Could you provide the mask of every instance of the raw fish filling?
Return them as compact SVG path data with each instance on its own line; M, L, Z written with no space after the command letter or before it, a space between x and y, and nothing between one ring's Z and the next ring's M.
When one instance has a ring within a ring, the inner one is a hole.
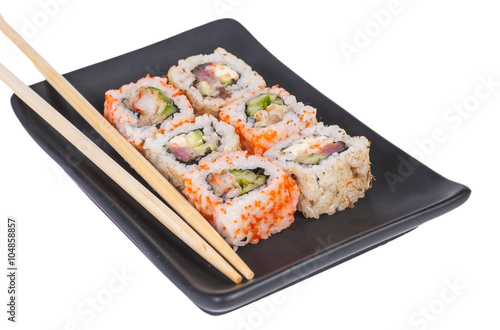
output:
M179 109L175 106L173 101L167 97L160 89L153 87L142 87L131 94L128 98L123 100L124 104L129 108L138 113L139 120L138 125L139 127L157 125L164 121L168 117L179 111Z
M196 78L194 85L199 91L202 96L209 97L218 97L224 99L230 98L232 94L225 87L235 83L241 76L234 70L228 66L214 63L206 63L196 67L192 72Z
M261 168L251 170L231 170L226 172L211 174L207 177L207 181L212 187L215 194L225 199L231 199L247 193L263 185L267 182L268 176L264 175L264 170Z
M188 133L179 134L168 141L166 147L167 151L175 156L178 161L188 164L196 164L204 157L213 151L217 151L218 147L218 141L205 141L202 130L195 130Z
M275 95L265 93L267 94L262 94L246 102L246 113L249 118L253 118L255 120L254 127L266 127L273 124L280 122L288 111L287 107L284 104L283 100Z
M325 136L316 136L312 137L304 138L284 149L282 151L286 153L290 153L293 157L293 161L306 165L315 165L324 159L336 153L340 153L348 149L344 142L340 141L335 142L333 138Z

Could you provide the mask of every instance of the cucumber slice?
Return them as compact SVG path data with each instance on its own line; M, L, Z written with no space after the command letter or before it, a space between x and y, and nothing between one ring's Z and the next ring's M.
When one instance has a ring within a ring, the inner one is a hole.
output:
M163 111L163 116L164 114L167 118L168 117L175 113L179 111L179 109L175 106L174 105L172 106L167 105Z
M269 105L272 101L271 96L271 94L263 93L265 94L260 94L260 95L248 101L247 102L246 104L250 106L257 105L261 107L263 109Z
M258 186L265 184L267 180L267 176L263 175L256 175L255 184L260 185Z
M277 97L272 101L273 104L284 105L284 102L281 98Z
M313 153L301 159L298 157L297 159L296 157L296 161L305 165L315 165L317 164L322 160L329 156L328 155L322 154L317 154Z
M227 172L234 176L238 182L242 190L239 194L240 195L244 194L252 190L257 188L266 183L268 177L260 173L264 172L259 169L256 174L253 170L232 170Z
M249 116L253 117L255 114L257 112L263 109L258 105L248 105L246 110L246 114Z
M196 130L186 134L184 137L186 142L186 146L190 148L193 148L198 147L204 144L203 136L203 132L200 130Z
M162 100L167 104L162 112L166 117L167 117L179 111L179 109L175 106L174 102L165 95L160 89L153 87L147 87L148 90L153 91L156 95L156 97Z
M242 187L242 191L238 194L241 195L247 193L254 189L259 187L261 185L259 185L248 183L249 184L244 184Z
M244 180L248 182L248 180L247 178L252 175L256 175L251 171L247 170L231 170L227 172L234 176L239 183L241 181L239 180Z
M272 100L271 99L270 94L262 94L246 102L247 107L246 112L248 116L252 116L253 117L255 113L259 111L264 109L271 104Z
M246 102L246 107L247 105L246 111L247 115L253 117L256 112L265 109L271 104L285 105L282 99L278 97L274 94L264 93Z
M256 174L251 171L245 171L243 176L241 176L238 180L240 184L244 185L253 184L256 182L257 176Z

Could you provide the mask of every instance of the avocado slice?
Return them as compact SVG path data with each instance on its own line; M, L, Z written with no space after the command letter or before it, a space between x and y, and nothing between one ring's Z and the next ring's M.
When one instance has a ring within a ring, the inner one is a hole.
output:
M214 91L215 93L215 88L210 85L207 81L202 81L198 83L197 83L195 87L198 88L199 91L202 96L210 96Z
M212 151L212 149L210 145L208 144L204 144L200 146L198 146L193 148L197 155L202 156L206 155Z
M271 101L273 102L271 103L279 105L284 105L284 103L282 99L278 97L277 97Z
M193 148L198 147L204 144L203 133L201 130L195 130L188 133L184 136L186 142L186 146L190 148Z
M234 80L230 75L231 74L227 73L222 75L216 78L221 84L225 85L229 85L234 84L235 81Z
M194 150L198 155L203 157L204 156L208 154L212 151L217 151L219 143L215 141L210 141L205 143L204 143L201 145L193 148Z

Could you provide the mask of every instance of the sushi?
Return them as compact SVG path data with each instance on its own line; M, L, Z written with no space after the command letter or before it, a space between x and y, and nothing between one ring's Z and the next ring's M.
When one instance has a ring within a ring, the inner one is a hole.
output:
M241 138L243 147L250 152L261 155L275 144L280 141L298 134L302 130L317 123L316 116L316 109L312 107L296 101L295 97L282 88L275 86L271 88L265 88L245 94L242 98L234 101L230 103L220 110L219 119L235 127Z
M257 89L266 85L264 79L259 75L248 65L243 61L222 48L217 48L212 54L204 55L195 55L179 61L177 66L172 66L168 72L168 80L177 88L183 91L194 106L196 115L201 115L207 113L218 117L219 109L224 106L229 102L240 97L244 94Z
M104 115L107 120L116 127L121 134L140 151L142 151L144 142L147 138L151 137L160 132L168 132L185 123L194 121L194 111L188 99L179 90L168 84L166 78L154 77L148 76L133 83L122 86L120 89L107 91L105 95Z
M318 218L323 214L331 214L353 207L371 186L373 179L370 166L370 142L364 137L351 137L337 125L327 126L317 121L315 108L297 101L295 97L279 86L266 87L264 79L242 60L219 47L211 54L190 56L168 70L168 79L150 76L106 93L105 117L191 202L229 244L236 247L256 243L289 227L294 221L294 214L298 209L306 218Z
M216 118L207 114L205 115L196 117L195 122L185 124L177 128L172 131L156 135L156 137L147 139L144 145L144 150L146 158L176 187L181 191L184 187L184 181L182 175L198 168L199 161L209 161L219 156L229 152L240 150L240 143L239 138L233 127L223 122L219 122Z
M293 222L299 195L299 190L297 185L283 169L261 156L249 155L244 151L237 151L222 156L211 162L202 162L199 169L184 175L185 185L183 192L190 202L197 208L228 243L234 246L243 246L249 243L255 244L262 239L266 239L271 235L277 233L290 226Z
M369 153L370 142L364 137L351 137L342 129L336 125L326 126L321 123L303 131L301 135L294 136L277 144L263 155L281 166L296 180L300 189L298 208L307 218L317 218L322 214L331 214L353 206L358 199L364 197L366 190L371 187L372 178L370 166Z

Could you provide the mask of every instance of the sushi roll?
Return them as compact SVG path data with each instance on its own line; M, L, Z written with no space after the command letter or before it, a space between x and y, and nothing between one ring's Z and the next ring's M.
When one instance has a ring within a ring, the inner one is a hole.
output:
M255 90L261 87L265 87L265 80L259 75L248 65L243 61L222 48L217 48L212 54L192 56L186 59L179 61L177 66L173 66L169 69L168 76L169 81L177 88L183 91L188 97L194 106L196 115L207 113L218 117L219 109L231 101L250 91Z
M295 97L282 88L275 86L271 88L265 88L246 94L240 99L232 102L220 110L219 119L235 127L238 134L240 135L243 147L247 150L261 156L267 150L280 141L297 134L302 130L317 123L316 116L316 109L297 102Z
M263 155L282 166L297 182L301 192L298 205L298 209L308 218L317 218L322 214L332 214L350 207L354 207L354 203L365 195L365 191L371 187L372 177L370 168L369 151L370 142L364 137L351 137L342 129L335 125L331 126L325 126L321 123L316 126L304 130L301 135L292 137L277 144Z
M234 246L243 246L249 243L256 244L259 240L264 239L289 227L294 220L294 216L299 195L299 191L296 184L283 169L261 156L249 155L243 151L238 151L221 156L213 162L202 162L199 169L184 175L186 188L182 191L190 202L197 208L228 243Z
M159 132L168 132L185 123L194 121L194 111L189 101L181 92L171 85L168 84L166 78L154 77L148 76L133 83L122 86L120 89L107 91L105 95L104 115L110 123L114 125L121 134L141 152L145 140Z
M182 175L198 168L198 163L202 160L209 161L223 154L241 149L238 135L235 132L234 128L226 123L220 122L214 117L210 115L197 116L194 123L188 123L181 126L168 133L157 134L154 138L147 139L144 145L145 156L174 186L180 190L184 189L184 182Z

